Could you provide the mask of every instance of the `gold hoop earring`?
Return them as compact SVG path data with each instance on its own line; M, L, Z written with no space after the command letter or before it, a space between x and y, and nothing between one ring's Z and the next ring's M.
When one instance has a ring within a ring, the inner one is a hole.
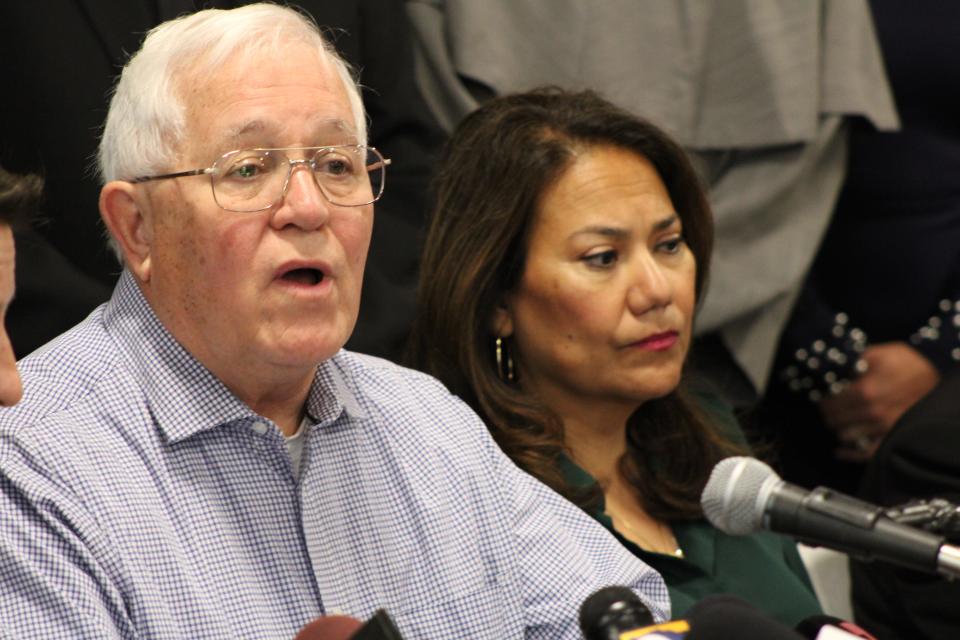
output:
M510 382L514 380L514 363L512 358L506 348L505 342L498 336L495 341L495 355L496 359L498 376L503 380ZM504 365L506 365L506 371L504 371Z

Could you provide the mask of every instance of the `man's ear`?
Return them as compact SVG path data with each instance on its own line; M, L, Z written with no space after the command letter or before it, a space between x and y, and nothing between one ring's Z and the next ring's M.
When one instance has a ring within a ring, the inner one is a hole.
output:
M142 283L150 281L152 241L152 229L144 214L142 203L143 195L136 192L136 186L130 183L121 181L111 181L101 188L99 203L101 216L111 236L118 245L124 258L125 266L131 270Z
M512 312L509 307L509 303L503 298L496 306L491 317L489 327L493 335L502 338L510 337L514 331Z

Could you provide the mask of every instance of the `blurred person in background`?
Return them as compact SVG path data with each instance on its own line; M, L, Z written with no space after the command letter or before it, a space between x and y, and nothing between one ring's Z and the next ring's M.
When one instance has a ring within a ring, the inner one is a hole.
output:
M783 458L787 478L805 485L825 484L849 492L856 492L865 467L895 424L922 398L937 389L942 379L960 370L960 130L958 125L960 65L952 54L955 34L960 30L960 5L942 2L919 12L895 0L872 0L871 7L902 127L896 132L878 130L869 120L856 119L851 128L846 179L830 224L790 320L780 340L778 358L757 423L778 427L790 455ZM941 393L942 402L956 402L956 396Z
M449 130L487 98L546 85L595 90L620 107L655 122L684 147L705 185L716 225L710 285L700 305L690 365L707 375L741 415L753 408L767 383L778 340L832 213L845 171L847 130L853 118L862 117L883 131L897 127L897 119L866 0L720 0L608 0L601 3L585 0L405 0L416 41L417 79L436 119Z

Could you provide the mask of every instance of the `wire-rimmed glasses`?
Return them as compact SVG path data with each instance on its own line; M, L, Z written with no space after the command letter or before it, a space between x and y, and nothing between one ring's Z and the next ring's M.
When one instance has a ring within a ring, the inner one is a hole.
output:
M281 201L286 194L292 173L296 166L303 165L310 169L321 192L330 203L339 206L363 206L377 201L383 193L385 181L385 166L391 163L374 148L358 145L338 145L321 147L263 148L246 149L231 151L218 158L211 167L159 175L137 177L130 181L134 183L201 175L209 175L214 199L220 208L235 212L255 212L269 209ZM298 152L305 157L299 160L291 160L286 152Z

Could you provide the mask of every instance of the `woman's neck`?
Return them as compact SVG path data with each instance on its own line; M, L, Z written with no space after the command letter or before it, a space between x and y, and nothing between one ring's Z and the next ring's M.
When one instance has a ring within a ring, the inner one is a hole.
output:
M632 411L598 410L593 406L589 411L561 413L564 429L564 444L575 462L592 476L598 483L604 495L605 512L612 519L614 528L624 537L646 550L683 557L669 525L649 515L643 507L634 488L620 471L620 461L627 450L627 423Z
M601 485L613 481L617 471L620 458L627 452L627 420L632 412L621 408L604 410L592 407L587 410L559 413L564 427L564 444L575 462L593 476Z

